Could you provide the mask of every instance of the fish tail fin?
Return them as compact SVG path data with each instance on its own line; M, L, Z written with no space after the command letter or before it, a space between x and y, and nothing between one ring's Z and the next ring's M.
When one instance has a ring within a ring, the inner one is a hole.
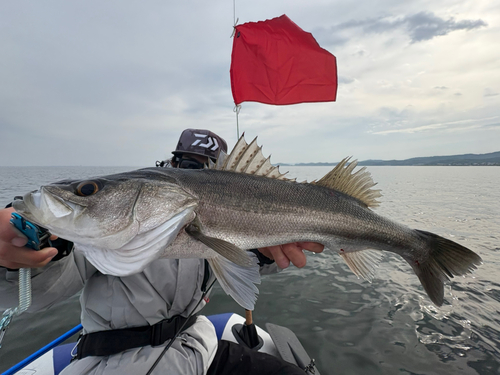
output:
M480 256L467 248L457 243L432 233L424 231L415 230L430 246L429 258L424 261L420 262L416 260L406 260L409 262L431 300L437 306L442 306L444 297L444 282L455 276L464 275L471 272L476 269L478 265L482 264L482 260Z
M249 267L238 265L221 256L213 258L207 259L211 267L223 290L235 300L239 305L248 310L253 310L257 297L258 289L254 284L260 284L260 275L256 257L252 252L247 252L255 263L253 266Z

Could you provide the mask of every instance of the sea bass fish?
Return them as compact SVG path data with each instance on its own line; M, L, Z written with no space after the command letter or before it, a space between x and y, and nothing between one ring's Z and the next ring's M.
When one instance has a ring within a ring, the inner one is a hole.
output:
M469 273L481 263L481 258L472 251L457 243L429 232L412 229L376 214L371 208L378 205L379 191L372 189L375 184L364 167L354 173L356 162L343 161L320 180L309 183L301 183L288 179L264 157L255 139L249 146L242 137L231 153L206 169L192 170L169 168L151 168L77 181L63 181L44 186L14 202L13 206L23 217L50 230L53 234L74 242L76 251L81 251L100 272L116 276L125 276L140 272L152 261L162 258L206 258L210 264L223 289L246 309L253 309L258 291L255 285L260 280L256 261L247 250L299 241L317 242L338 253L357 276L369 279L373 276L375 261L372 250L389 251L398 254L410 264L433 303L439 306L443 304L444 292L443 283L454 276Z

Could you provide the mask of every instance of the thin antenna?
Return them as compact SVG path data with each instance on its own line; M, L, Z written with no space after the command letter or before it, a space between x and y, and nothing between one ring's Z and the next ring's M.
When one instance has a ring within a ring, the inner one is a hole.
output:
M239 113L241 109L241 104L240 106L239 104L235 106L233 110L236 114L237 132L237 139L239 139Z
M237 139L239 139L239 114L241 107L242 106L238 104L237 106L236 104L233 110L236 114L237 132ZM235 4L236 0L233 0L233 33L232 37L234 37L234 33L236 29L236 25L238 21L236 18L236 6Z

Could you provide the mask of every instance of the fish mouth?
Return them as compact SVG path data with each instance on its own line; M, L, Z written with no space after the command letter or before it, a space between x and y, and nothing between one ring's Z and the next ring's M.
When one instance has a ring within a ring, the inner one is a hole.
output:
M21 199L19 197L12 202L12 205L16 212L23 216L25 218L34 221L33 212L39 209L41 199L41 195L40 191L36 191L25 194Z
M29 209L27 207L25 202L26 196L25 196L21 199L15 199L12 203L12 205L16 212L23 215L27 213L29 213Z
M31 220L40 225L45 225L42 222L50 216L54 219L61 218L72 214L77 210L79 205L66 201L45 188L43 187L38 190L25 194L22 199L14 200L13 207L18 213L29 220Z

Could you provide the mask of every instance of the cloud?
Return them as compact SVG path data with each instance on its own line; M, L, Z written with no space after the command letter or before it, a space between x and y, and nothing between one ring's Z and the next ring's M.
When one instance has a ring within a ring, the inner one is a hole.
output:
M486 97L492 97L500 95L498 92L494 92L491 88L487 88L483 90L485 91L484 92L483 96Z
M453 17L446 20L438 16L431 12L420 12L412 15L400 17L386 16L374 18L368 18L361 20L351 20L332 27L328 32L324 29L319 29L316 31L323 41L332 45L344 44L350 39L343 35L341 31L357 28L361 29L364 34L380 34L402 29L406 31L410 39L411 43L419 42L432 39L439 36L443 36L458 30L465 30L467 31L487 26L487 23L480 19L474 20L466 20L456 21Z
M497 123L492 123L485 126L487 128L500 128L500 122L495 122Z
M349 41L349 37L342 35L338 32L335 27L330 29L323 27L314 28L312 33L315 38L322 46L326 45L332 48L332 47L345 45Z
M145 8L130 0L118 2L52 2L51 6L36 2L5 2L0 5L0 96L0 165L80 165L153 165L155 160L169 156L181 130L188 127L208 128L225 137L229 145L236 142L236 124L229 76L233 19L232 8L224 1L190 3L153 0ZM339 160L348 153L363 158L409 158L433 147L440 151L444 143L457 148L456 154L498 149L498 138L485 130L497 133L499 119L451 126L451 120L478 119L499 115L500 90L492 83L498 81L498 28L494 28L493 10L475 8L475 16L467 16L470 5L458 2L453 6L439 2L397 2L385 0L369 7L347 2L274 2L255 0L237 5L240 23L268 19L284 13L338 57L339 94L337 103L316 103L279 107L245 102L239 118L240 133L244 130L250 139L257 136L277 161L304 161ZM484 30L478 38L459 32L444 43L424 43L430 39L452 33L457 30ZM447 17L440 9L451 9L460 19ZM477 124L485 126L479 130L462 130ZM493 26L487 30L485 20Z
M338 78L338 83L341 84L349 84L355 81L354 79L350 77L340 76Z
M373 132L372 134L384 135L398 133L403 133L410 134L420 132L429 131L433 131L447 126L444 124L429 124L431 125L417 126L419 127L409 128L395 129L379 131Z
M497 120L499 116L495 116L491 117L478 119L469 119L453 121L423 125L407 128L392 129L372 132L372 134L384 135L397 133L401 133L410 134L417 133L440 130L449 132L452 131L458 131L482 128L488 128L493 126L497 123L491 123L491 120Z
M441 36L446 35L453 31L462 30L466 30L468 31L473 29L488 26L483 20L467 20L457 21L453 18L446 20L436 16L432 13L425 12L421 12L411 16L405 17L402 21L402 23L409 33L412 43L425 40L429 40L437 36Z

